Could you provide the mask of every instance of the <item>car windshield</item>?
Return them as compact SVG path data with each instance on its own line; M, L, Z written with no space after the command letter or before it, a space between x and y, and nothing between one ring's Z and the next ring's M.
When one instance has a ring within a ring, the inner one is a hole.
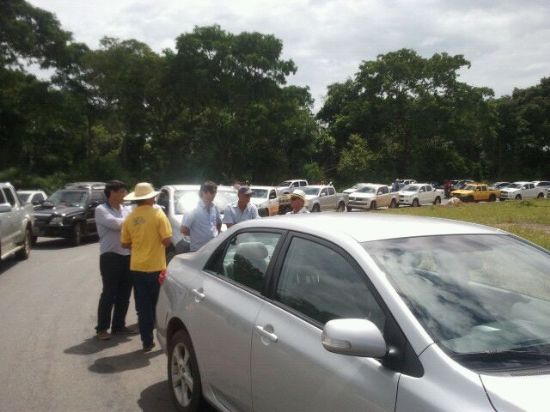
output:
M26 203L28 200L30 196L30 194L28 193L18 193L18 196L21 202Z
M263 189L251 188L252 192L252 193L251 197L258 198L266 198L268 194L268 190L267 189Z
M45 202L52 204L56 206L69 206L84 207L88 199L89 195L87 191L62 190L58 190L49 197Z
M279 182L278 186L282 186L287 187L291 185L292 183L292 181L284 181L280 183Z
M506 187L511 188L521 188L522 186L522 184L514 183L510 184Z
M477 187L473 185L468 185L466 186L465 186L464 190L471 191L475 191Z
M318 195L320 190L320 188L310 187L305 187L300 190L303 190L306 195Z
M194 208L199 200L199 191L195 189L185 189L183 190L179 190L174 193L175 213L180 215ZM237 200L237 191L232 189L228 190L219 188L214 199L214 203L222 213L227 204Z
M356 191L359 193L376 193L376 188L371 186L366 186Z
M487 367L486 363L490 361L491 367L519 367L533 361L536 357L518 356L516 352L550 355L550 253L534 247L511 236L503 235L448 235L365 242L363 246L381 268L409 308L436 342L453 357L460 361L475 361L480 368Z
M364 186L364 184L360 183L354 185L350 188L353 189L358 189Z
M419 186L415 185L408 185L402 189L404 191L408 191L415 192L419 190Z

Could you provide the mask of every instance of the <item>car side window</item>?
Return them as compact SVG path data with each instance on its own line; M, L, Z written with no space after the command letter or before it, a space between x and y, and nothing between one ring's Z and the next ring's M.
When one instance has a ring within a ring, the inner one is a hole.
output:
M266 272L281 235L280 233L257 232L244 232L236 235L230 239L228 244L224 243L219 250L215 252L215 257L205 268L206 271L212 272L221 277L228 278L246 287L259 292L263 290Z
M95 202L102 203L105 201L105 196L103 191L97 191L93 190L91 194L91 202Z
M380 189L382 194L385 194L389 192L388 187L381 187L381 189Z
M322 189L322 190L320 194L323 195L327 195L327 193L328 193L326 188Z
M41 202L41 201L45 200L45 199L42 193L38 193L38 195L37 193L33 199L33 201L37 202Z
M431 192L432 191L432 187L430 186L425 186L427 192Z
M276 192L273 190L272 190L269 195L269 199L274 199L278 196L276 196Z
M300 186L307 186L307 185L306 181L300 181Z
M329 188L328 189L328 194L330 195L334 195L335 193L335 189L331 187Z
M157 200L157 203L161 206L163 206L165 211L168 212L169 212L169 194L167 190L161 190L161 191Z
M2 204L7 203L4 195L2 190L0 190L0 204Z
M9 189L4 189L4 194L7 201L12 207L15 207L16 203L16 201L12 193Z
M352 265L343 255L329 247L310 240L295 237L291 242L285 257L276 289L275 299L322 325L331 319L346 318L365 318L370 320L383 330L386 317L367 284L363 273Z

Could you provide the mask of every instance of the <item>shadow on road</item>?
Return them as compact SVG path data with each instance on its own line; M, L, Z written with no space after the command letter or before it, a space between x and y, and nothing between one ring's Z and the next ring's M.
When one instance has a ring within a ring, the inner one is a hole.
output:
M39 238L36 244L32 246L33 249L42 250L57 250L70 248L75 247L71 245L70 240L62 238ZM92 236L82 240L82 245L91 244L89 243L94 243L98 240L97 236Z
M16 265L19 261L19 260L12 256L13 257L8 258L5 260L0 261L0 275L1 275L12 267Z
M159 382L147 388L142 391L140 399L138 400L138 404L142 411L147 412L156 412L175 411L176 409L172 402L172 399L169 392L169 384L167 380L162 382ZM200 412L216 412L215 408L208 404L206 404L201 410Z
M87 339L83 342L77 345L71 347L64 350L64 353L70 354L83 355L88 355L100 352L101 351L119 345L119 344L129 342L131 339L127 336L113 336L110 340L98 341L95 337L91 337Z
M163 353L160 349L153 352L145 353L141 350L134 351L129 353L118 355L105 357L97 359L89 368L90 371L101 374L118 373L129 370L133 370L149 366L150 364L150 359Z

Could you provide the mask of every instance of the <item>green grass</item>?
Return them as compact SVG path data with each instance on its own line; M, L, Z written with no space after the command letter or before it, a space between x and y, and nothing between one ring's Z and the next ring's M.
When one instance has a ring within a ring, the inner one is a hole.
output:
M379 212L384 213L407 214L421 216L430 216L478 223L502 229L522 237L545 248L550 250L550 200L546 199L538 200L512 201L489 203L464 203L457 207L433 206L426 206L418 208L406 207L395 209L389 209Z

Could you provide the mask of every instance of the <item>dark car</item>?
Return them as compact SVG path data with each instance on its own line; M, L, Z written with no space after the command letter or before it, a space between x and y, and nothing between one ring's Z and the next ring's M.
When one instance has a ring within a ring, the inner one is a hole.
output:
M65 188L58 190L42 203L40 207L35 210L35 224L33 230L33 240L36 241L37 236L46 237L62 237L68 239L75 246L79 245L84 237L97 234L97 229L94 214L96 206L106 201L104 193L105 184L100 182L93 182L93 184L86 185L72 184L66 185Z

